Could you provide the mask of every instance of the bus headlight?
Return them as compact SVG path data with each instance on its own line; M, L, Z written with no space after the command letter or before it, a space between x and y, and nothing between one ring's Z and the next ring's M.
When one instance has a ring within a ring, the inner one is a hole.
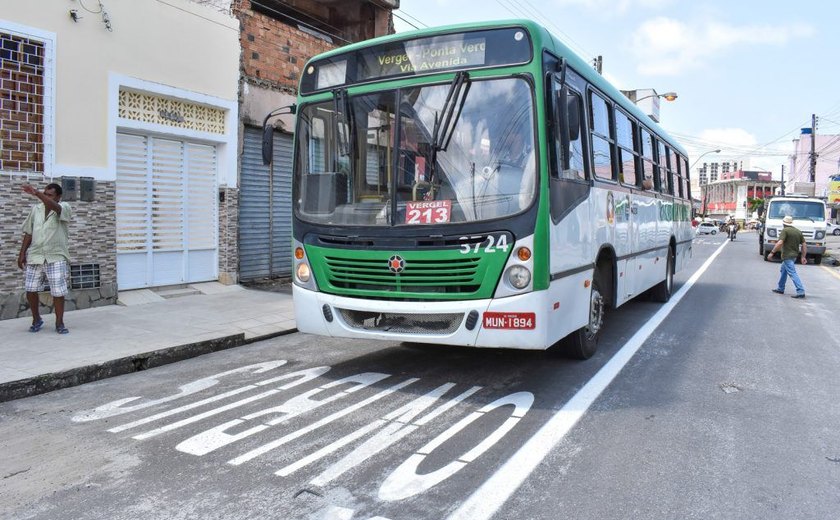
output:
M510 285L519 290L526 288L529 284L531 280L531 274L530 270L523 266L519 265L514 265L509 268L507 272L507 277Z
M815 239L823 239L825 236L825 231L820 230L815 232Z
M311 274L310 269L307 263L301 263L298 264L296 271L296 275L298 280L304 284L308 282L311 278Z
M773 237L774 239L777 235L777 230L774 228L769 228L768 227L767 232L768 237Z

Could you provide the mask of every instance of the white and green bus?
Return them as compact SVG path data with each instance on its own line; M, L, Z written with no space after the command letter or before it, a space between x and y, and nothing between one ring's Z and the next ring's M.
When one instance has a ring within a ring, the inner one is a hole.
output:
M500 348L545 349L559 342L570 356L583 359L593 356L606 312L642 294L667 302L673 288L673 277L691 255L693 234L686 153L658 125L544 28L526 19L445 27L387 36L347 46L312 58L303 69L297 106L293 184L293 291L297 328L302 332L330 336ZM271 157L269 139L263 150Z

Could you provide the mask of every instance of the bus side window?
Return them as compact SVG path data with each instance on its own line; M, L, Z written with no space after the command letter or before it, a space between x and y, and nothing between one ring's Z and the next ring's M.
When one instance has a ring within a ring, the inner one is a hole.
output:
M667 194L673 193L669 186L668 175L667 170L668 172L667 152L665 144L661 141L657 140L657 169L658 173L657 178L658 185L657 189L662 193Z
M554 117L558 130L555 137L556 156L558 163L557 174L561 178L565 179L586 180L584 165L582 135L581 127L583 114L580 94L567 88L559 88L560 84L555 84L556 106Z
M591 125L590 131L592 148L591 152L594 174L597 178L608 179L613 179L613 153L614 145L611 130L611 107L606 100L595 93L590 91L589 98L590 119Z
M673 194L675 196L684 197L683 188L681 178L681 171L679 162L675 150L669 148L669 172L671 177Z
M642 129L641 131L642 137L640 145L641 145L642 165L642 188L646 190L654 190L654 175L655 171L654 166L653 138L649 131Z
M638 154L635 150L635 144L638 140L637 124L622 111L616 110L615 115L617 151L618 155L619 181L624 184L636 187L639 176L637 174Z

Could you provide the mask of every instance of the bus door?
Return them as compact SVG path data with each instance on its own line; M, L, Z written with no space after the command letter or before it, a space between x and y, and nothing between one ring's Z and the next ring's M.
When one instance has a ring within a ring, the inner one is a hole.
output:
M564 82L562 76L579 77L570 70L563 74L559 73L553 74L552 85L553 124L550 126L555 130L551 138L554 144L548 147L551 151L550 210L553 224L557 224L562 220L589 196L591 185L585 169L584 155L583 122L584 115L582 97L579 91L569 84Z

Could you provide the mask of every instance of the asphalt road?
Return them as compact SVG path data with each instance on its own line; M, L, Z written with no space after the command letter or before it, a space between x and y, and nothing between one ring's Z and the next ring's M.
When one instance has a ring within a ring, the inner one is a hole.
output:
M170 365L0 405L0 517L19 519L166 519L255 518L352 520L461 519L807 519L836 518L840 503L840 409L836 406L840 345L837 335L840 279L836 269L810 265L799 267L809 297L802 301L771 293L780 264L761 261L754 233L745 233L726 245L721 235L697 237L692 265L677 275L677 292L669 305L635 301L610 314L598 354L587 362L575 362L547 353L482 350L327 339L295 334Z

